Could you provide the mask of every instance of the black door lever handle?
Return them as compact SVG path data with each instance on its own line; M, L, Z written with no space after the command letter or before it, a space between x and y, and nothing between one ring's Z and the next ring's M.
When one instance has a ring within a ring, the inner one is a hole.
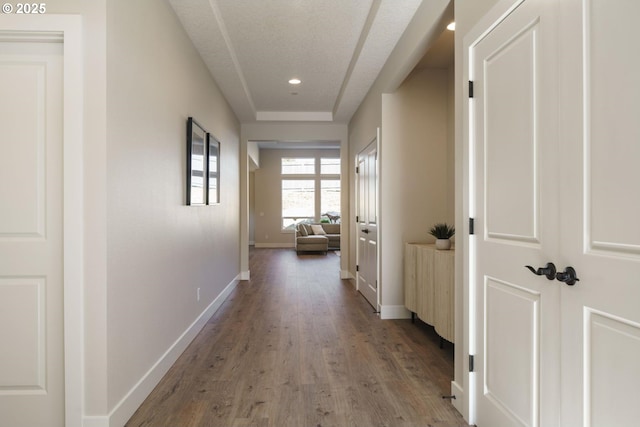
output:
M574 268L570 266L567 267L566 267L564 272L558 272L556 275L556 279L561 282L563 282L570 286L572 286L581 279L577 278L576 272Z
M556 268L554 264L550 262L546 264L546 267L541 267L537 269L534 269L534 267L528 265L524 266L529 269L533 274L540 276L544 275L548 280L552 280L556 279Z

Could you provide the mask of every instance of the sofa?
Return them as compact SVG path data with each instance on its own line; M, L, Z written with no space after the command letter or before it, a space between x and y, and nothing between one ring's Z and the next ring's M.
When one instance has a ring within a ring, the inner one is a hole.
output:
M312 224L301 223L296 225L295 232L295 248L297 253L306 252L326 252L330 249L340 249L340 238L341 224L330 223Z

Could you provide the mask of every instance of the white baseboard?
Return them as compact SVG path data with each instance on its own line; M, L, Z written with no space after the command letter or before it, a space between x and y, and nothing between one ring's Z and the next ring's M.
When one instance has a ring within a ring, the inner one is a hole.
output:
M239 280L244 281L250 280L250 271L242 271L239 276Z
M293 248L295 247L295 243L256 243L254 248Z
M453 381L451 383L451 395L456 396L456 399L451 399L451 402L455 409L459 412L464 416L463 405L464 390L457 382Z
M340 278L348 280L349 279L355 279L355 277L347 270L341 270L340 273Z
M109 417L105 416L84 416L83 419L82 423L82 427L109 427Z
M148 396L170 368L204 326L208 320L220 307L237 285L240 279L239 274L213 301L182 334L116 406L110 413L108 417L108 424L104 425L96 423L101 417L86 417L83 424L87 427L122 427L129 419Z
M407 319L411 318L411 311L407 310L405 306L401 305L382 305L380 308L380 319Z

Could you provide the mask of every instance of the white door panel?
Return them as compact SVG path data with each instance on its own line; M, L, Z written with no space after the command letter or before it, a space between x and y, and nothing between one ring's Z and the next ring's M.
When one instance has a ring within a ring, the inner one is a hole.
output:
M45 378L46 368L45 361L46 337L44 333L46 329L44 307L45 307L44 292L46 286L44 277L36 278L0 278L0 335L3 341L3 356L0 360L0 389L9 394L13 388L14 392L44 393L46 389L46 382Z
M485 138L484 145L486 231L487 237L519 240L523 242L538 242L537 227L539 213L536 209L539 195L539 184L536 178L536 163L537 157L535 133L537 108L535 95L536 85L536 56L537 24L524 29L514 28L520 34L493 34L477 50L483 57L483 91L486 95L484 109ZM499 47L491 44L495 39L505 44ZM505 36L512 39L504 40Z
M640 157L640 129L637 122L640 109L640 86L637 79L640 71L640 59L637 53L637 17L640 12L640 3L630 0L618 1L613 5L606 1L584 1L587 18L583 29L586 55L585 84L585 132L583 140L583 149L585 153L585 183L587 226L590 249L600 249L615 257L629 252L640 260L640 223L638 219L638 197L632 197L624 188L640 182L640 169L637 164Z
M0 345L0 426L64 426L63 316L62 159L62 43L20 43L0 42L0 170Z
M640 166L640 86L637 81L640 70L640 57L637 53L637 18L640 14L640 3L629 0L610 2L600 0L566 1L562 31L571 36L564 37L564 54L561 135L561 158L571 159L571 166L562 170L562 263L574 267L580 280L573 286L562 286L563 315L562 390L564 401L562 413L562 425L589 426L637 426L640 421L640 367L640 220L640 199L639 195Z
M474 188L477 200L476 237L477 270L472 277L476 291L477 361L477 425L483 427L512 426L557 426L558 412L560 346L558 334L560 285L532 274L524 266L543 267L557 255L558 234L557 207L557 93L551 89L555 86L553 19L544 1L526 1L504 18L502 22L480 40L473 48L471 69L474 86L473 150L476 154Z
M12 209L3 209L0 213L0 236L44 237L45 215L45 178L44 173L45 147L43 130L45 118L46 63L18 63L5 59L0 65L0 81L2 85L2 93L5 100L0 106L0 115L3 143L0 147L0 180L5 183L20 183L20 185L4 185L0 187L0 200L11 201ZM19 159L30 159L29 162L15 161ZM13 118L25 118L17 121Z
M540 293L487 277L485 283L485 323L484 328L486 332L485 343L485 382L484 393L487 399L512 419L517 421L517 425L537 425L539 360L539 346ZM495 419L495 425L500 425L500 419Z
M586 364L585 369L585 401L586 407L584 425L599 426L637 426L640 415L638 408L638 380L640 376L640 324L617 318L591 310L585 310L585 342L584 351Z

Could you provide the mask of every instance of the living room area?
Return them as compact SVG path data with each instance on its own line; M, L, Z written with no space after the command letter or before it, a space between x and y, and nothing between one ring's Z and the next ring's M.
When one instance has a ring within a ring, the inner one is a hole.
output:
M339 252L341 236L341 204L342 192L340 148L340 141L288 142L258 141L260 165L250 168L249 179L249 245L258 248L291 248L299 253L314 252L326 253L330 250Z

